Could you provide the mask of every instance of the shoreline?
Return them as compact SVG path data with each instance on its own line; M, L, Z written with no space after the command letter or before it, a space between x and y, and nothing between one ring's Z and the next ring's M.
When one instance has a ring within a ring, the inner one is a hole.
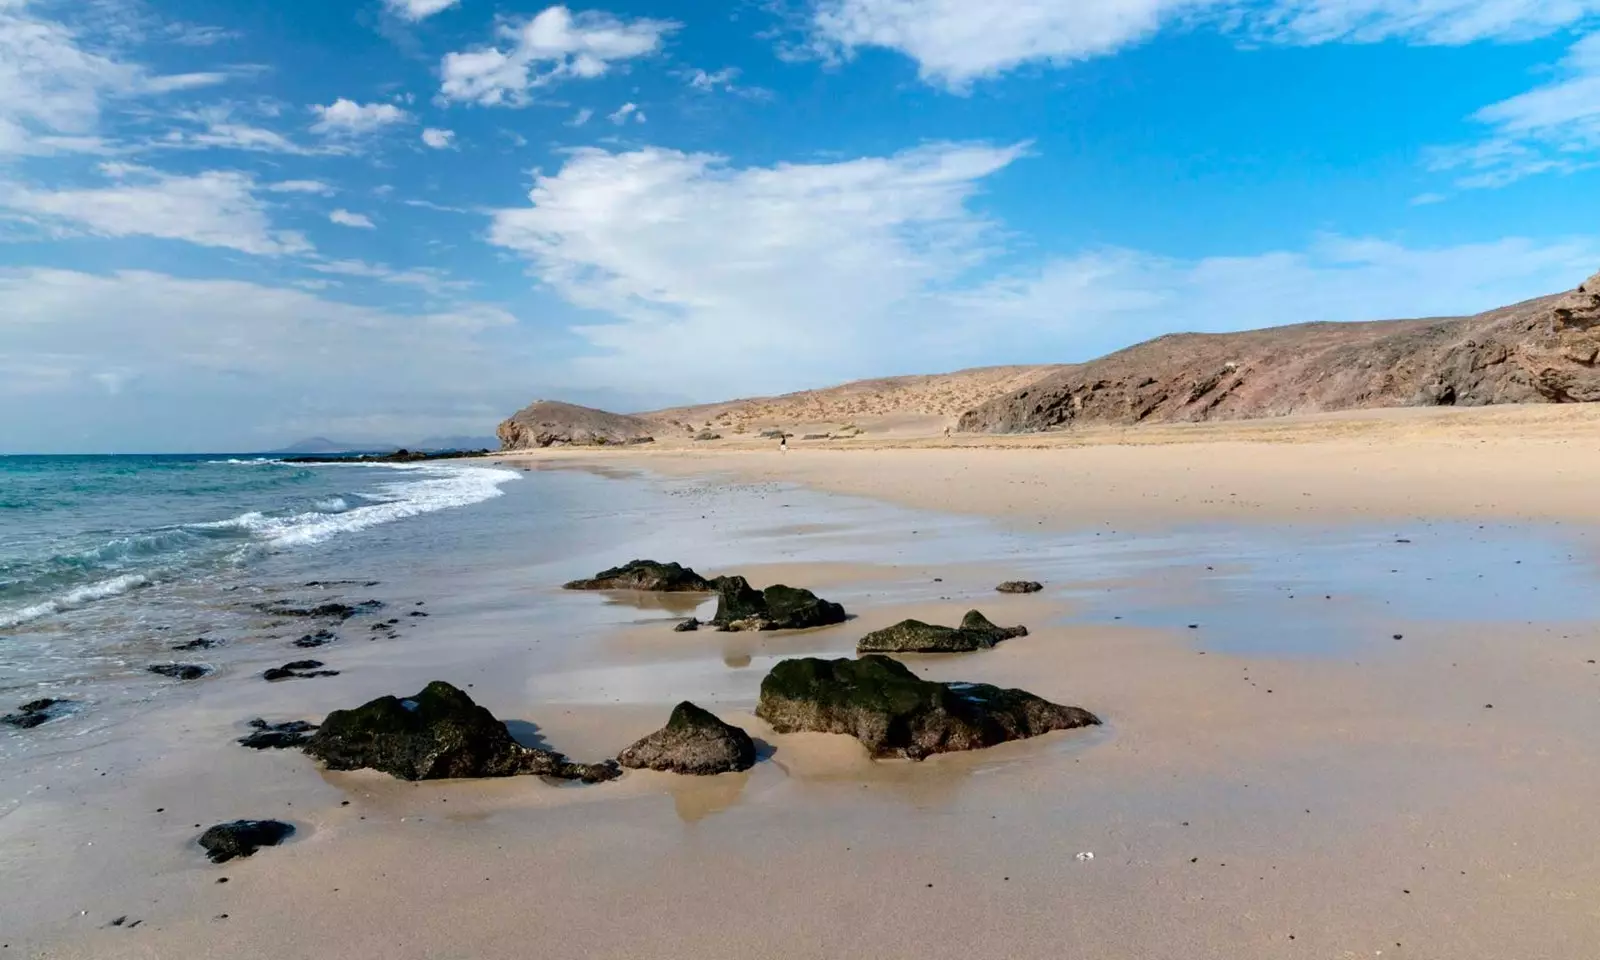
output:
M186 703L143 712L106 748L85 748L34 779L75 795L32 795L0 820L0 853L17 866L4 891L31 933L5 932L4 956L73 957L352 955L515 957L649 956L671 958L952 955L1271 958L1580 956L1599 932L1600 877L1574 837L1599 827L1600 758L1586 733L1600 718L1596 568L1585 547L1597 526L1407 522L1401 544L1385 519L1331 485L1311 527L1268 527L1269 509L1231 515L1187 502L1141 516L1138 486L1078 498L1052 450L1029 454L1023 466L1062 505L1045 517L980 492L995 477L968 459L968 481L927 464L983 455L943 450L821 454L792 452L681 459L671 451L511 459L567 492L546 544L493 520L546 504L532 484L482 509L474 537L411 578L431 580L427 617L399 642L333 649L344 677L271 687L224 676ZM500 718L518 721L576 760L593 760L660 726L676 699L693 698L774 748L751 772L702 780L633 772L602 786L554 786L532 778L408 784L370 773L326 773L298 753L254 754L229 741L249 712L279 720L420 688L423 678L457 681ZM1097 712L1107 726L920 762L871 762L851 737L776 734L749 713L765 665L788 655L848 656L858 635L907 616L950 623L971 607L1032 632L980 654L905 658L919 676L1014 686ZM857 615L844 626L780 634L672 633L671 618L694 610L677 599L561 593L558 583L636 554L815 588ZM203 863L188 824L277 813L301 829L288 844L218 868ZM993 585L1021 575L1048 584L1039 596L1001 597ZM1116 501L1128 521L1107 529L1093 504ZM943 512L888 505L936 494L949 501ZM830 484L865 488L868 500L826 491Z

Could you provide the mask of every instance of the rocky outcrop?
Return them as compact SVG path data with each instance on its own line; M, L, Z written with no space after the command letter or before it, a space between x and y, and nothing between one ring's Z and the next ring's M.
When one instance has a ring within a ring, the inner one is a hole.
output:
M1087 363L1062 367L1047 377L971 409L958 420L960 431L994 433L1051 430L1075 425L1228 420L1374 407L1589 402L1600 400L1600 274L1568 294L1542 298L1468 317L1355 323L1312 323L1231 334L1182 334L1165 336Z
M819 598L808 590L776 584L758 592L742 577L730 576L717 579L718 605L712 624L722 631L762 631L812 628L845 622L847 614L841 605Z
M210 674L214 668L206 665L175 663L148 665L147 672L182 681L191 681L200 679Z
M659 592L709 592L715 589L715 585L692 570L677 563L661 563L650 560L635 560L621 566L602 571L590 579L570 581L563 586L568 590L633 590Z
M934 625L910 618L888 628L867 634L858 642L857 651L863 653L945 653L968 652L989 649L1005 640L1028 635L1027 627L1002 628L992 623L977 610L966 613L959 627Z
M1035 581L1008 581L997 585L996 590L1001 593L1012 594L1030 594L1040 592L1044 589L1043 584Z
M650 769L692 775L709 775L746 770L755 764L756 756L754 743L745 731L729 724L690 702L683 702L676 707L664 728L641 739L622 752L618 758L621 766L637 769Z
M251 857L260 847L278 845L294 833L294 828L289 824L274 820L238 820L216 825L206 830L197 840L213 863L223 863L238 857Z
M263 672L262 677L269 682L276 682L289 679L305 679L338 676L340 671L322 669L326 664L316 660L302 660L287 663L280 667L270 668Z
M937 753L978 749L1050 732L1099 724L1098 717L1080 708L1054 704L1024 691L981 684L941 683L921 680L902 664L885 656L869 655L857 660L792 659L778 663L763 681L756 714L780 733L815 732L854 735L874 758L901 757L918 760Z
M544 448L556 445L575 445L590 446L623 445L653 442L653 425L642 419L555 401L537 401L501 423L497 431L503 451Z
M532 775L597 782L614 778L618 772L614 763L579 765L552 751L522 746L511 737L505 725L461 690L437 680L415 695L404 699L386 695L352 710L331 712L305 746L307 753L321 760L332 770L376 769L406 781Z

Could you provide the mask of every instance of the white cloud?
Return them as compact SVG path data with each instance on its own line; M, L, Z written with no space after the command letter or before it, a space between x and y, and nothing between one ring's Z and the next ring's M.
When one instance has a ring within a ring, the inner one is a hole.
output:
M594 116L594 110L587 108L581 108L568 123L574 127L581 127L588 123L590 119Z
M330 148L311 149L296 143L276 131L237 120L234 106L225 104L175 112L169 118L176 124L192 125L195 129L176 127L150 144L157 147L191 149L230 149L239 151L303 156L331 152Z
M451 130L432 128L425 128L420 137L425 145L434 149L446 149L453 148L456 134Z
M1047 259L996 276L1004 236L968 203L989 177L1015 161L1021 148L947 143L890 156L826 163L738 169L715 157L653 148L624 153L580 149L559 171L538 177L526 207L495 213L489 240L526 258L539 283L577 307L604 318L573 329L590 344L590 354L567 364L577 383L628 384L637 390L696 390L701 398L802 388L855 377L947 369L971 364L1081 360L1173 329L1225 330L1317 319L1344 320L1468 312L1570 287L1600 262L1600 240L1539 244L1522 240L1418 250L1375 240L1325 237L1307 250L1185 260L1120 249Z
M527 104L529 90L569 78L591 79L605 75L616 64L651 54L660 49L664 36L678 26L670 21L646 19L623 20L607 13L595 11L574 14L562 5L549 8L525 23L504 25L498 30L501 39L509 42L508 50L495 47L446 54L441 65L441 99L492 106Z
M689 85L695 89L709 92L720 88L729 89L740 74L740 69L733 67L727 67L713 73L698 68L691 71L686 75Z
M785 381L826 379L881 360L880 339L916 336L914 331L892 332L893 321L919 322L902 311L922 293L955 276L982 256L988 225L964 206L984 178L1014 161L1021 148L952 143L850 162L738 169L716 157L654 148L617 154L591 149L576 151L558 173L539 176L530 195L532 206L496 212L489 239L525 257L543 282L574 305L614 316L615 321L578 330L601 354L581 363L594 382L620 383L636 377L670 389L674 366L716 377L720 390L764 389L770 375Z
M414 22L425 19L459 4L460 0L385 0L387 6L390 11L403 18Z
M168 76L154 75L141 65L124 62L85 47L76 31L62 22L47 19L24 0L0 0L0 156L103 149L97 134L101 110L105 101L187 90L220 82L227 77L217 73L187 74Z
M635 103L629 102L621 106L606 118L615 125L623 125L631 119L635 122L642 123L646 121L646 116Z
M311 246L297 233L272 230L266 210L254 192L256 185L252 177L236 172L210 171L191 176L175 176L125 165L107 164L101 169L119 182L106 187L50 190L0 184L0 208L12 210L45 228L66 235L81 233L106 237L150 237L181 240L203 246L227 248L264 256L306 252Z
M360 104L345 98L340 98L330 105L314 105L310 108L319 118L311 128L314 132L326 134L360 135L373 132L387 126L407 121L410 117L406 112L393 104L383 103Z
M916 60L924 79L959 90L978 78L991 77L1029 63L1058 65L1110 54L1146 39L1168 25L1205 25L1255 41L1297 44L1340 42L1368 43L1394 39L1423 44L1461 44L1481 40L1515 40L1551 34L1600 13L1600 0L1014 0L988 4L957 0L816 0L811 26L814 44L826 54L846 54L864 46L897 50Z
M1500 187L1532 175L1548 172L1571 172L1600 164L1600 58L1600 34L1592 34L1575 43L1557 69L1558 78L1519 95L1482 108L1472 118L1489 127L1489 136L1477 143L1433 150L1429 156L1429 166L1436 170L1457 172L1457 185L1466 188Z
M0 447L12 449L260 449L366 417L395 430L366 434L404 443L435 433L484 433L537 389L529 381L530 358L500 341L517 320L503 309L471 302L428 312L393 311L341 302L298 289L225 279L193 279L137 270L104 274L41 268L0 269L0 302L7 304L0 332L0 369L17 375L0 377L0 406L14 405L23 394L49 415L0 421ZM108 382L121 389L117 404L104 402Z
M473 284L467 281L452 280L444 271L431 268L394 269L384 264L376 264L354 259L328 260L313 258L304 263L308 269L325 274L382 281L386 283L416 287L437 295L450 291L463 291L471 289Z
M371 219L365 215L352 212L341 208L333 210L329 215L329 219L332 223L343 226L362 229L375 229L375 225Z
M308 194L326 196L335 193L335 188L321 181L309 180L290 180L273 183L266 186L267 191L283 193Z

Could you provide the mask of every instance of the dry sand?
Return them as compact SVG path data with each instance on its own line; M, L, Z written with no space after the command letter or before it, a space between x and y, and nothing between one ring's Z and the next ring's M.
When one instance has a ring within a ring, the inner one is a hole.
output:
M154 764L114 802L59 799L18 808L35 829L0 821L10 856L34 835L24 875L6 878L96 914L29 928L25 950L45 957L740 958L1084 957L1150 960L1411 957L1445 960L1584 960L1600 941L1600 861L1590 840L1599 830L1600 623L1539 618L1523 594L1489 622L1410 618L1404 610L1330 594L1310 606L1215 608L1263 635L1315 621L1360 638L1318 653L1230 654L1222 634L1080 617L1102 592L1180 608L1202 584L1273 575L1258 559L1234 572L1179 552L1137 570L1054 583L1039 597L997 598L995 580L1031 573L1026 555L1002 562L795 564L758 572L869 596L850 625L792 636L671 635L657 621L598 636L588 670L527 679L526 707L554 742L577 753L618 748L665 718L666 691L728 681L739 689L717 711L771 745L772 757L747 774L696 782L639 773L597 788L554 787L533 781L405 785L367 774L318 774L303 757L228 754L218 769L180 763L185 732L233 722L244 705L218 705L179 728L152 725ZM1276 535L1318 540L1372 521L1551 519L1580 539L1600 512L1591 479L1600 475L1600 414L1566 409L1427 416L1402 414L1168 431L1120 444L1112 435L996 442L1020 449L855 448L530 456L527 462L783 481L1048 529L1273 523ZM847 737L776 736L749 713L762 665L784 655L847 652L860 633L907 615L950 622L971 606L1034 632L981 655L913 659L928 676L1011 684L1101 713L1107 726L920 764L870 762ZM241 816L292 809L303 833L291 844L221 868L202 865L175 840L139 846L155 809L229 791ZM1560 564L1581 585L1595 583L1594 563L1579 545ZM939 586L912 604L894 602L894 591L937 575ZM91 789L95 771L64 762L60 784ZM1419 596L1452 570L1405 569ZM110 894L82 844L99 839ZM784 516L797 537L828 516ZM105 925L119 913L146 920L137 930ZM623 703L577 693L589 681ZM1448 588L1495 592L1494 579Z

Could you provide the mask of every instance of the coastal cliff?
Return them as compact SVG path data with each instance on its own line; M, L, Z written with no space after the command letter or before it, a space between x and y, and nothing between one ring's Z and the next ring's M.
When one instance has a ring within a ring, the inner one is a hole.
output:
M653 442L652 424L642 419L556 401L540 400L526 407L499 425L497 432L503 450L515 450L541 448L557 445L623 445Z

